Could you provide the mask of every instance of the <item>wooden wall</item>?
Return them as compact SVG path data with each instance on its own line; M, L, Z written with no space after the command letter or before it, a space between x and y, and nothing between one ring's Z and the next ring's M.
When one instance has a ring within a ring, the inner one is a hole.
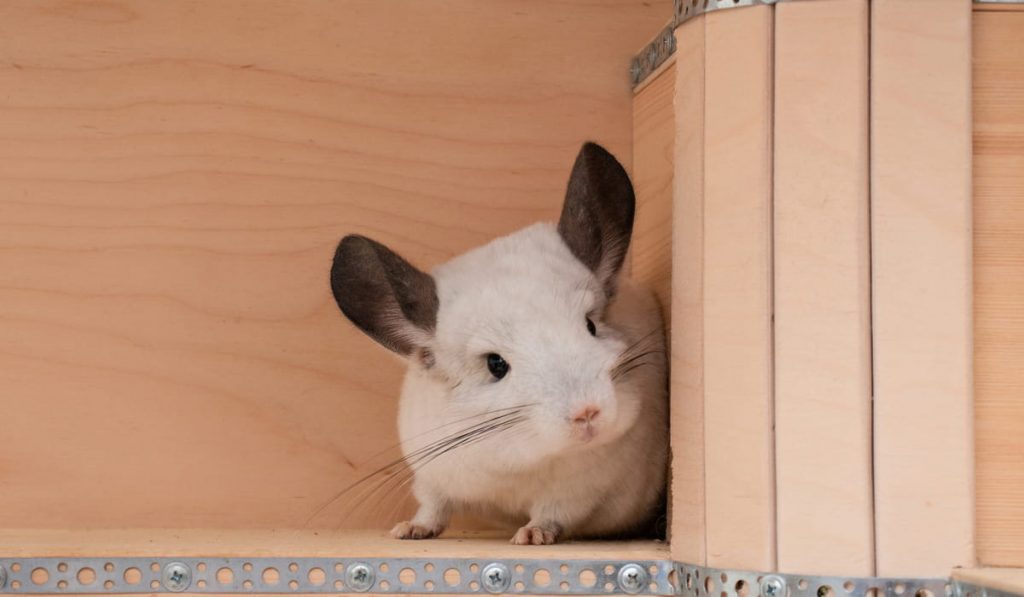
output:
M1024 566L1024 365L1024 197L1024 11L1024 7L995 7L975 14L973 35L974 165L973 213L974 219L974 330L977 550L980 563L990 566Z
M557 214L573 157L585 138L603 142L628 165L632 149L628 60L669 14L665 2L411 0L279 1L16 1L0 3L0 409L3 421L0 436L0 527L296 527L359 472L371 456L392 445L400 364L343 320L331 298L326 278L335 244L348 231L372 235L427 267L502 233ZM391 505L349 519L343 524L380 527ZM334 527L344 522L336 505L310 524Z

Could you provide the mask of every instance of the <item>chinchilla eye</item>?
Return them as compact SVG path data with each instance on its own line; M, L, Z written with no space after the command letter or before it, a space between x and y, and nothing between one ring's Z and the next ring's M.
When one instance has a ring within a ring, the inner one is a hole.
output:
M591 335L596 337L596 326L592 320L588 317L586 319L587 329Z
M499 355L495 353L486 354L487 366L491 374L498 380L504 378L508 373L510 369L510 365Z

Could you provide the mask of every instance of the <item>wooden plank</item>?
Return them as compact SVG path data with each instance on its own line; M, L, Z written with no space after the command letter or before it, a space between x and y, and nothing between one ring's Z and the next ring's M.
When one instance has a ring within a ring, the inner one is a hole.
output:
M1024 566L1024 367L1024 265L1024 85L1024 13L985 13L974 14L973 58L974 116L974 258L976 513L978 558L985 566Z
M871 198L875 456L876 558L878 575L945 576L952 567L974 563L973 494L971 279L971 195L970 0L878 0L872 3L871 125L872 177Z
M637 208L631 251L632 277L652 289L655 293L665 316L667 327L671 322L672 206L673 156L675 135L673 102L675 86L674 57L671 64L660 70L651 81L635 94L633 104L633 167L632 178L636 194Z
M871 454L870 270L868 223L868 0L832 0L828 2L792 2L775 6L774 251L775 351L775 443L779 569L783 572L859 576L871 576L874 569Z
M705 410L704 376L703 231L704 188L705 26L704 16L685 23L675 30L677 53L674 115L675 132L672 227L673 239L672 275L671 398L672 492L671 546L673 559L700 565L706 563L704 414Z
M0 527L171 527L286 528L302 526L316 508L366 470L371 456L393 444L400 365L341 318L326 279L335 243L347 231L372 235L426 267L519 226L556 217L575 152L588 137L604 144L630 166L632 96L624 70L634 51L665 24L662 3L530 0L511 6L472 0L304 2L237 0L211 3L200 0L46 4L16 0L0 3L0 406L4 419L0 453ZM347 518L337 505L311 524L384 527L390 506Z
M235 529L175 529L118 529L96 530L40 529L0 529L0 545L4 545L4 557L77 557L132 556L136 557L178 555L185 557L341 557L452 558L480 557L578 559L606 558L617 559L656 560L668 558L668 545L652 541L632 541L570 542L544 547L545 556L538 556L536 547L511 545L506 534L492 531L460 532L429 541L396 541L383 532L368 531Z
M768 5L706 14L705 76L704 239L704 358L707 561L712 566L768 570L775 569L775 527L772 380L772 238L772 9Z

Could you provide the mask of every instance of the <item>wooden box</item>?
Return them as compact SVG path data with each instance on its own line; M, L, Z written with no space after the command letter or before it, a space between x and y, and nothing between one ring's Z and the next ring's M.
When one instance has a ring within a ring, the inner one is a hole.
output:
M653 563L651 594L754 596L763 588L725 579L688 585L675 563L707 568L842 577L941 578L1024 592L1024 499L1024 70L1024 12L1020 3L920 0L437 1L227 1L17 0L0 4L0 562L11 568L0 593L166 591L160 581L123 586L121 569L35 579L19 558L213 558L188 591L216 592L216 558L374 558L548 562L600 561ZM331 499L396 445L395 418L402 365L339 317L326 277L335 242L349 231L371 234L427 267L527 224L556 217L572 156L586 138L606 144L630 170L639 200L629 274L654 288L669 322L673 456L669 541L576 542L546 547L515 547L482 520L465 519L444 539L416 542L391 541L385 531L411 504L397 492L370 504ZM842 587L790 586L790 595L846 594ZM567 592L557 580L509 592ZM611 581L581 592L622 592Z

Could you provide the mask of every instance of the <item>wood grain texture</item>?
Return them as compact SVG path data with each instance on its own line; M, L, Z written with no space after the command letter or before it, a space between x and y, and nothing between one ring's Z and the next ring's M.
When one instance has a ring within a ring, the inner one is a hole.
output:
M772 571L776 566L774 456L772 384L772 7L761 6L706 14L705 95L703 330L707 553L708 566Z
M871 61L871 192L876 545L877 575L944 576L954 567L974 564L973 486L971 280L971 3L967 0L877 0L872 2Z
M1024 23L1024 13L987 12L974 15L973 45L974 155L974 324L976 492L977 549L980 563L987 566L1024 566L1024 367L1024 210ZM1024 591L1024 577L1016 587Z
M336 241L347 232L370 234L427 268L482 241L557 214L574 155L585 138L603 143L628 165L631 152L631 97L626 72L632 54L665 20L663 3L544 0L482 3L471 0L303 2L232 0L222 1L9 1L0 5L0 328L0 409L5 415L0 451L0 527L171 527L290 528L305 525L308 515L372 464L371 456L392 445L401 365L344 321L330 297L327 274ZM310 525L380 527L392 504L366 510L346 521L337 503Z
M774 233L775 443L779 570L783 572L871 577L874 567L872 493L870 314L870 269L868 219L868 0L831 0L827 2L780 3L775 8Z
M396 541L380 532L357 530L341 531L319 530L226 530L175 528L171 529L115 529L95 531L52 529L0 529L0 545L4 545L4 557L46 557L58 555L69 557L97 557L129 555L139 557L177 555L184 557L344 557L443 558L478 557L537 558L539 552L537 546L513 546L503 533L465 531L431 541ZM582 559L607 557L643 560L668 558L668 547L664 543L639 541L623 542L607 541L563 543L539 548L547 559Z
M631 252L633 278L649 287L655 292L666 319L666 326L671 329L672 200L673 160L675 132L673 102L675 90L675 67L672 63L660 70L651 81L635 94L633 102L633 170L632 177L636 193L637 207Z
M705 119L705 17L697 17L676 28L677 61L674 96L675 132L672 223L672 290L671 401L672 485L671 547L673 560L701 565L706 564L706 535L704 343L703 339L704 317L704 175Z

